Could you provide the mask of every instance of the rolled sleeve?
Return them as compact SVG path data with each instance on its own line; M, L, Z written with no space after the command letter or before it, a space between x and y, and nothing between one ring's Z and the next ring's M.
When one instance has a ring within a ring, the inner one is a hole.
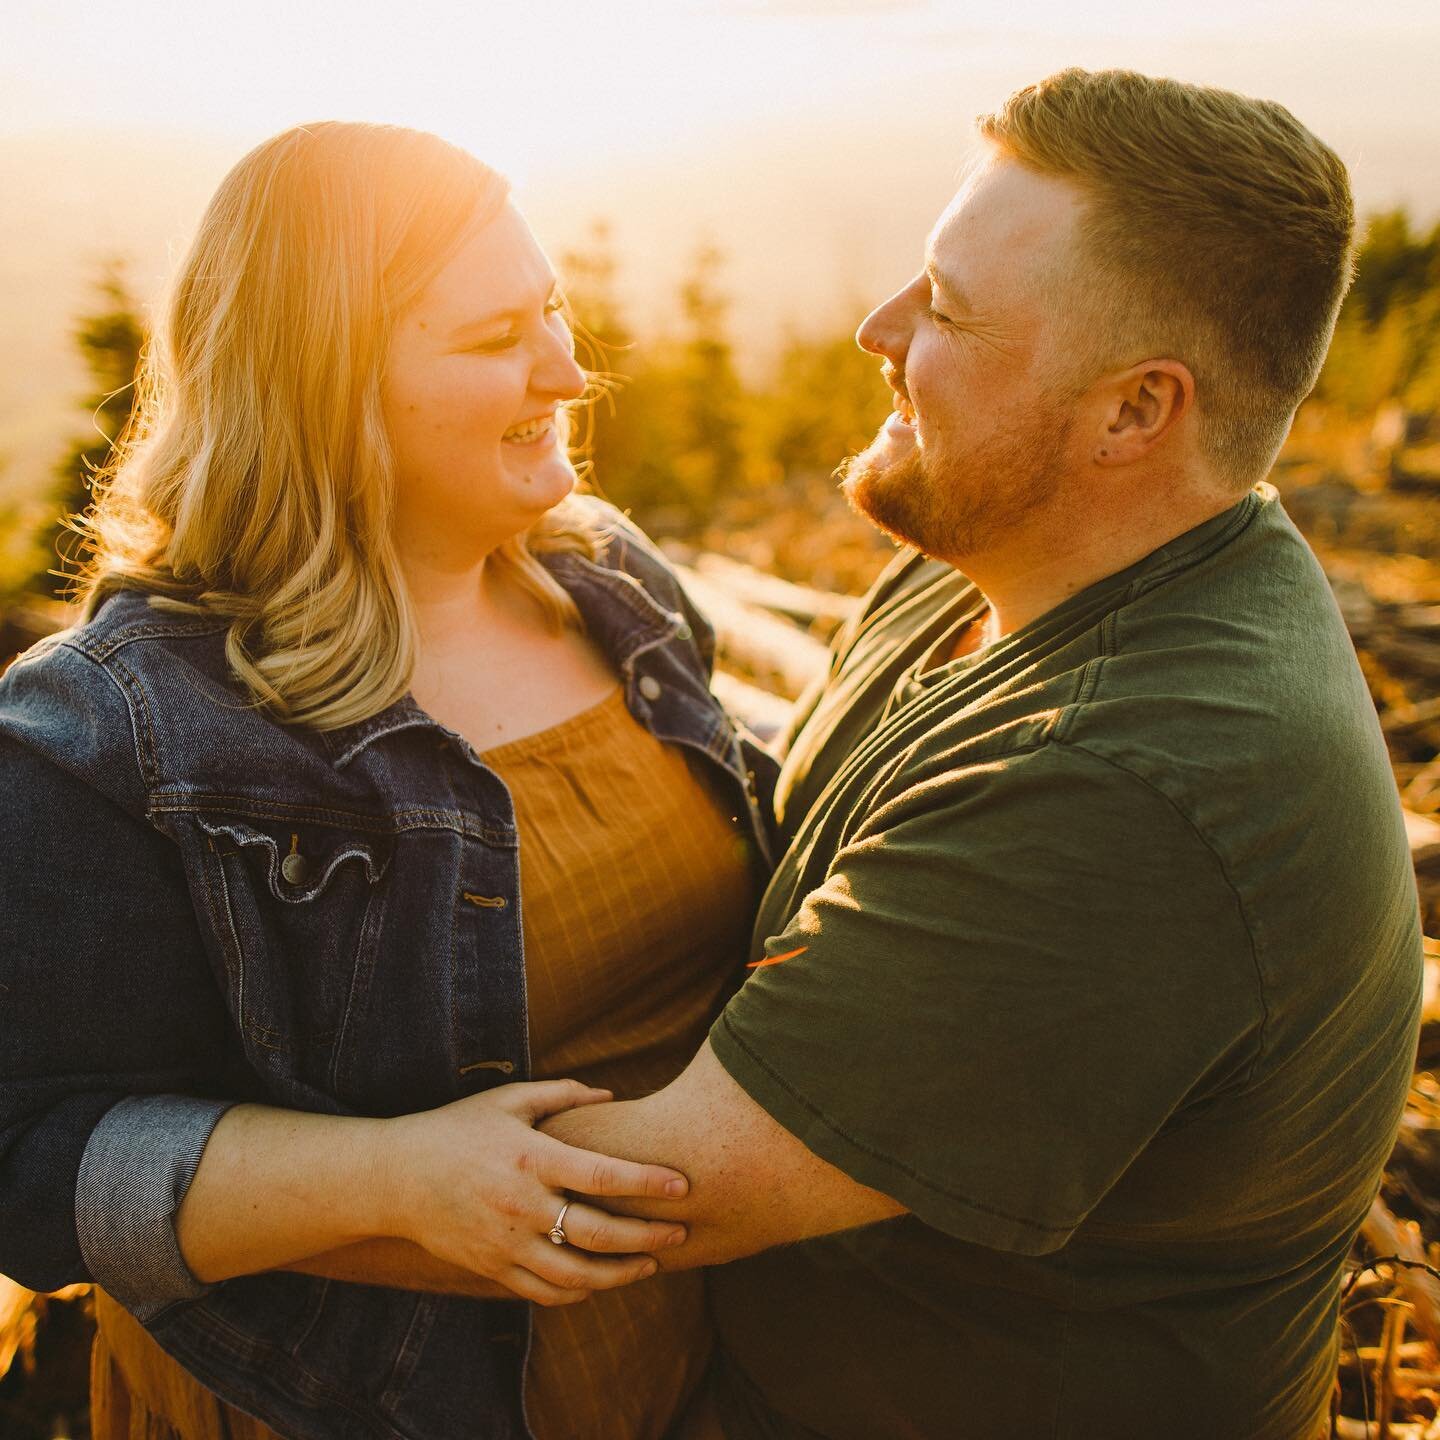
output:
M175 1233L175 1216L217 1122L233 1103L173 1095L127 1097L104 1114L93 1130L81 1160L75 1195L77 1232L82 1256L95 1281L142 1320L175 1301L198 1298L213 1288L197 1280L184 1261Z
M172 1220L216 1121L234 1101L257 1093L231 1029L226 1003L209 963L178 850L170 841L79 775L9 733L14 716L9 675L0 684L0 1270L30 1288L48 1290L95 1279L138 1311L198 1293L176 1250ZM111 759L119 769L128 741L122 732ZM120 716L111 716L107 733L120 731Z

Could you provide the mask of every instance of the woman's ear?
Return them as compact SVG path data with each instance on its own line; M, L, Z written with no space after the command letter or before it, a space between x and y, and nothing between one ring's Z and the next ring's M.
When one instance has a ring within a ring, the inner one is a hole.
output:
M1174 360L1146 360L1109 380L1101 433L1097 436L1092 457L1095 464L1118 467L1149 457L1193 408L1196 384L1188 366Z

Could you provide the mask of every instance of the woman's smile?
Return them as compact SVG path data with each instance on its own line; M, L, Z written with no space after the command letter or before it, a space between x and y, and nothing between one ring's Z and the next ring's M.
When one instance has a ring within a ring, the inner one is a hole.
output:
M556 436L553 410L541 416L520 422L506 430L501 438L505 444L528 449L534 449L554 444Z

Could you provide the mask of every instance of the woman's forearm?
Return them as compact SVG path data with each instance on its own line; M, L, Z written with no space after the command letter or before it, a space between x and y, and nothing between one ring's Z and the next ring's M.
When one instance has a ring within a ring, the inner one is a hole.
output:
M295 1261L389 1234L389 1188L383 1168L385 1120L335 1117L247 1104L231 1107L216 1125L176 1217L176 1235L184 1260L197 1279L207 1283L267 1270L294 1267Z
M289 1270L330 1279L411 1290L488 1299L517 1299L522 1298L499 1283L439 1259L413 1242L392 1238L380 1238L349 1244L285 1266Z
M260 1271L301 1269L360 1282L480 1294L463 1277L488 1277L505 1290L541 1304L572 1303L594 1290L630 1283L656 1272L655 1250L684 1241L684 1227L615 1215L565 1196L577 1190L613 1199L684 1193L686 1178L668 1167L636 1164L568 1146L534 1130L535 1121L571 1107L607 1101L611 1096L572 1080L507 1084L428 1111L389 1119L340 1118L242 1104L227 1111L212 1131L176 1217L175 1238L189 1273L205 1284ZM550 1232L564 1209L567 1243L551 1244ZM351 1247L389 1239L412 1242L414 1249Z

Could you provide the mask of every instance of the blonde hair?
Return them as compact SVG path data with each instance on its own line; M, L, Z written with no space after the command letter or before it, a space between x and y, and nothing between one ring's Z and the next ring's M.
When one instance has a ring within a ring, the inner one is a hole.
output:
M370 717L406 693L418 646L413 611L390 532L394 471L379 395L393 324L449 259L471 227L497 215L508 194L506 181L471 155L435 136L397 126L328 122L289 129L253 149L223 178L178 273L140 367L135 415L87 515L78 522L89 558L76 586L85 619L117 589L145 590L163 608L224 618L228 664L256 702L282 722L329 729ZM566 503L494 554L559 624L579 622L572 600L535 556L549 550L594 551L594 542L579 510Z
M1129 72L1068 69L1013 94L999 112L978 119L979 133L1027 168L1074 182L1086 196L1079 261L1062 282L1080 369L1090 376L1160 354L1185 362L1195 376L1202 448L1219 475L1248 485L1268 471L1299 405L1317 379L1352 271L1353 207L1346 169L1336 154L1277 103Z

